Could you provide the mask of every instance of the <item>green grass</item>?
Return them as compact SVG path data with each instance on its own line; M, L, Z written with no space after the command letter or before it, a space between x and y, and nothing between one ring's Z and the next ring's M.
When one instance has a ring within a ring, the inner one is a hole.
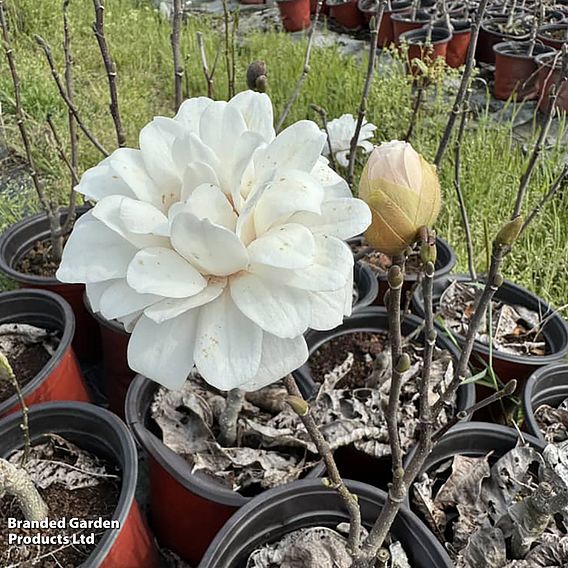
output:
M169 38L170 28L144 0L107 0L107 35L118 70L121 111L129 145L136 146L138 132L154 115L173 115L173 76ZM51 78L49 69L33 36L39 32L51 45L62 73L61 0L11 0L9 14L22 83L22 92L37 161L51 194L56 198L65 195L70 185L69 175L49 140L45 119L50 112L61 135L65 139L67 114ZM494 121L486 110L470 124L463 150L463 188L471 218L477 267L485 269L484 221L492 236L511 213L514 196L528 156L512 138L510 120ZM537 220L520 241L506 263L505 276L528 287L556 305L564 305L568 297L566 262L568 255L568 196L565 191ZM84 121L109 151L117 145L108 107L107 83L98 48L90 26L93 19L91 1L71 2L70 13L75 70L76 102ZM309 74L287 122L313 116L308 107L313 102L325 108L331 119L346 112L356 113L365 74L366 59L344 56L336 48L314 49ZM246 89L244 77L248 64L255 59L265 59L269 70L270 94L278 117L293 89L303 65L305 41L294 41L284 33L254 33L240 39L237 54L237 90ZM371 87L367 118L378 126L376 142L402 137L408 126L412 102L410 81L400 65L382 69ZM453 93L441 73L430 89L416 128L412 144L428 158L432 159L449 112ZM206 86L197 52L196 31L203 31L210 62L220 41L220 21L200 15L190 17L183 29L182 47L190 95L206 95ZM465 243L453 186L451 155L449 151L440 173L445 200L437 231L457 248L460 270L466 269ZM0 64L0 99L5 136L9 145L21 153L13 112L12 84L4 59ZM542 196L558 168L562 149L560 145L544 154L531 183L525 211ZM36 207L29 196L7 199L4 191L0 195L0 230L25 212ZM96 164L102 157L83 135L80 139L80 171ZM228 85L222 56L215 77L215 98L226 98Z

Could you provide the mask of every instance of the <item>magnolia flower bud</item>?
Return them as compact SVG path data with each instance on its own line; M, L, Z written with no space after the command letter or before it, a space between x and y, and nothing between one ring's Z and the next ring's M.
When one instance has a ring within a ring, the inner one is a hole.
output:
M246 75L247 85L250 90L261 92L266 92L267 88L267 67L265 61L254 61L248 67Z
M372 222L365 235L370 244L381 252L390 255L400 254L417 240L418 231L423 226L432 226L438 215L441 203L441 191L435 167L430 164L407 143L394 140L376 147L369 157L362 174L359 187L359 195L370 207L372 214Z

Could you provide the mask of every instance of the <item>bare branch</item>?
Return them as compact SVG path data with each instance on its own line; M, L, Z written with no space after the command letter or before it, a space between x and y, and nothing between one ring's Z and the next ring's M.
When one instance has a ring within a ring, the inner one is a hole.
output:
M309 73L311 53L315 33L319 20L323 0L318 0L316 10L315 16L308 34L308 38L302 71L293 91L285 106L283 111L278 120L276 127L277 134L281 129L287 117L300 94L303 85L306 80Z
M328 127L327 117L327 113L325 109L315 104L311 104L310 108L320 116L324 130L326 134L330 162L333 169L336 170L337 166L334 155L331 139Z
M182 60L180 44L181 26L183 14L182 0L173 0L173 13L172 26L171 41L173 57L174 75L175 105L175 110L177 111L183 101L183 81L184 69L182 64Z
M210 71L208 64L202 32L198 31L196 34L197 40L203 72L207 83L207 93L209 98L213 98L213 83L214 75L220 53L220 48L217 50L212 68Z
M50 129L55 147L61 160L65 165L69 171L72 179L73 186L79 183L79 177L75 169L69 159L65 153L61 140L57 132L57 131L50 114L47 117L47 122ZM64 226L67 227L67 221ZM65 229L63 229L63 233L65 234Z
M65 88L56 68L51 49L45 40L40 36L36 34L35 39L44 52L53 78L61 97L73 115L79 127L92 144L106 157L110 156L108 152L84 124L78 110L68 96Z
M380 0L378 7L376 16L373 17L373 23L371 29L371 34L367 72L362 94L359 106L356 127L352 138L350 144L349 160L348 165L347 182L352 188L357 147L360 134L366 114L368 97L374 73L378 40L378 33L386 6L386 0Z
M359 544L361 529L361 514L358 502L356 498L348 489L342 479L334 459L332 450L319 429L314 419L310 413L308 404L304 400L301 393L292 376L289 376L284 379L284 383L291 398L303 403L306 411L301 411L298 406L290 401L290 405L298 415L303 424L315 445L326 466L328 475L333 487L339 494L349 514L350 518L349 540L348 541L350 550L354 552L359 548Z
M104 12L105 8L103 0L93 0L95 11L95 21L92 26L101 54L107 75L108 79L110 98L109 108L114 123L117 139L117 143L120 148L126 146L126 139L121 120L118 98L117 85L117 74L116 67L111 57L105 34L104 23Z
M240 389L236 388L231 390L227 394L225 408L222 413L219 420L220 432L218 442L224 447L234 447L237 441L237 430L238 420L245 398L245 393Z

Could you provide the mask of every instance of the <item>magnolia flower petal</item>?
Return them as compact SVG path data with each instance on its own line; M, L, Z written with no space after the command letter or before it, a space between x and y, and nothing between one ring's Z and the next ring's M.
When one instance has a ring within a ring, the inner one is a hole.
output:
M57 279L62 282L75 283L87 283L98 282L126 276L128 265L138 250L135 247L111 229L94 217L92 211L88 211L76 220L73 230L64 248L62 260L56 274Z
M231 204L224 193L216 186L211 184L203 184L194 189L186 202L187 207L183 210L188 211L200 219L208 219L211 223L222 226L232 231L236 228L237 216Z
M119 214L120 220L128 232L136 234L148 234L155 233L157 229L167 223L168 219L159 209L148 203L128 198L124 198L120 203L119 208Z
M223 170L222 183L222 188L226 194L232 196L236 209L240 211L240 190L242 181L250 163L251 163L251 158L256 150L264 144L262 136L254 132L248 131L243 133L236 142L236 146L233 150L231 160Z
M349 164L349 151L340 151L335 154L335 158L338 164L344 168L347 168Z
M221 390L227 391L238 387L254 378L258 372L261 358L262 330L239 310L226 290L220 297L199 309L200 313L195 351L195 361L198 371L208 383Z
M199 310L193 310L159 324L142 315L136 324L128 345L128 363L131 369L171 389L177 389L183 385L194 365L193 357L198 317Z
M212 224L208 219L201 219L185 210L176 215L172 222L171 229L171 242L176 250L203 273L220 276L227 276L246 268L248 261L248 254L244 245L234 233L224 227Z
M311 231L300 223L290 223L271 229L250 244L248 248L249 257L251 262L289 269L306 268L313 262L315 251L315 242Z
M128 285L141 294L154 294L165 297L178 298L184 298L198 293L206 286L207 282L199 272L181 256L171 249L158 247L151 247L138 252L128 267L127 276Z
M359 199L351 198L343 198L326 201L322 205L321 215L310 213L300 213L296 214L290 218L290 222L302 224L309 228L314 234L327 235L339 238L345 240L360 234L366 230L371 221L371 213L369 208L366 203Z
M263 333L262 340L262 351L261 360L258 372L254 378L239 387L246 391L252 391L260 389L285 377L290 373L298 368L306 362L308 358L308 350L306 342L303 335L289 339L282 339L268 333Z
M374 146L372 143L366 140L363 140L359 142L358 146L360 147L367 153L371 152L373 150Z
M100 312L107 320L111 320L131 314L161 300L161 296L150 294L140 294L131 288L125 281L121 279L113 283L102 295L100 301Z
M278 134L270 144L255 157L255 164L259 178L263 179L264 175L274 168L286 170L293 169L305 172L310 172L318 160L326 139L314 122L306 120L302 120L293 124Z
M137 310L137 311L122 317L116 318L123 326L125 331L128 333L132 333L137 323L143 314L143 310Z
M204 184L209 184L219 187L220 183L219 179L213 168L204 162L192 162L187 165L183 178L181 194L181 201L185 202L196 188Z
M167 243L162 237L149 234L141 234L130 231L124 223L122 215L122 205L127 198L132 203L143 203L123 196L116 195L106 197L97 203L92 210L93 216L103 223L137 248L141 248L158 246L162 246ZM146 217L140 222L150 222ZM148 207L154 209L149 203Z
M212 277L208 279L207 286L200 292L188 298L177 299L175 298L167 298L160 301L147 308L144 312L146 316L150 318L157 323L161 323L166 320L177 316L189 310L206 304L216 299L223 291L227 283L227 278Z
M270 143L275 137L275 131L273 125L274 120L272 104L269 97L264 93L259 93L249 90L238 93L228 102L229 106L236 108L242 115L249 130L261 135L265 142Z
M249 318L264 330L283 338L292 338L305 332L309 324L310 318L310 307L308 295L302 290L291 288L285 285L267 281L254 274L244 272L234 276L230 280L230 288L231 296L238 308Z
M100 311L100 301L102 296L105 291L115 283L121 281L118 279L114 279L100 282L87 283L85 286L86 294L88 301L90 307L92 311L96 313Z
M129 197L135 197L141 200L152 204L157 207L161 207L160 196L160 190L156 181L154 181L148 172L145 165L143 156L141 151L137 149L123 148L119 148L113 152L108 159L112 174L110 183L116 183L116 180L122 180L130 189L133 195L126 195ZM113 191L112 194L120 193Z
M290 216L299 211L306 211L320 214L324 191L320 183L309 174L296 170L284 172L270 185L259 199L254 212L254 222L257 235L261 235L275 225L285 223Z
M125 182L122 178L118 176L111 166L111 158L107 157L97 165L85 171L82 176L79 183L75 188L76 191L91 200L97 201L111 195L122 195L130 197L136 197L136 196L129 184Z
M343 316L345 301L345 288L333 291L319 292L310 292L310 304L312 316L310 323L310 328L318 331L334 329L343 322ZM350 299L353 297L351 293Z
M184 101L181 105L177 113L174 118L174 120L181 123L185 129L192 133L199 134L199 125L201 117L205 110L213 101L212 99L205 97L194 97Z

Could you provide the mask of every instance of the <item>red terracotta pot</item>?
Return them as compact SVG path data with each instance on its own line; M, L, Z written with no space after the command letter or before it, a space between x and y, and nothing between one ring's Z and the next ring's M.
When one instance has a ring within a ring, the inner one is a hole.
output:
M239 3L245 5L258 5L265 4L265 1L263 0L239 0Z
M409 31L420 29L428 23L431 18L430 14L424 11L419 11L414 19L410 19L409 14L405 12L401 13L394 13L391 17L393 32L393 42L400 45L400 35Z
M330 16L340 25L347 29L356 29L365 25L365 19L362 12L359 9L357 0L349 0L349 1L334 5L330 5Z
M481 23L476 49L476 61L491 64L495 64L495 55L493 50L493 46L504 41L526 41L529 37L529 32L516 36L498 32L492 26L492 24L500 23L501 24L507 22L508 17L501 17L489 18Z
M465 64L471 38L471 23L468 21L460 21L452 22L453 28L453 34L447 48L446 60L449 66L453 68L458 68Z
M540 88L538 104L541 110L547 111L550 104L550 93L552 88L558 81L561 68L561 57L556 59L554 52L541 55L536 58L539 71L539 84ZM564 111L568 111L568 85L565 81L560 87L557 95L556 102L557 107ZM557 63L554 65L555 58Z
M138 462L135 444L124 423L111 413L94 405L68 402L42 404L31 409L29 417L32 442L38 441L46 434L54 432L80 447L114 463L120 468L122 479L122 486L113 519L119 522L121 528L107 530L83 566L106 568L159 568L159 560L153 537L144 520L135 499L135 495L138 473ZM0 456L5 457L22 446L22 440L19 416L12 416L0 422Z
M420 59L428 64L433 62L438 58L446 58L448 44L452 36L448 29L434 27L431 31L431 39L427 44L428 30L426 27L421 29L406 32L399 37L400 42L408 44L407 63L407 68L410 73L417 75L421 72L418 66L413 64L413 60Z
M394 42L394 34L392 18L393 14L407 14L410 10L412 0L400 0L391 2L391 10L385 9L379 28L377 41L379 47L386 47ZM360 12L362 12L366 22L370 23L372 17L376 14L378 5L375 0L359 0L358 4Z
M494 94L497 99L508 100L515 92L518 100L530 100L536 98L539 92L539 74L535 56L553 51L551 47L536 44L532 55L528 57L529 42L502 42L494 46L495 58L495 73Z
M279 0L277 3L278 5L284 29L289 32L294 32L309 28L311 24L310 13L310 0Z
M93 313L85 294L84 302L87 309L99 325L102 342L103 359L104 393L108 401L110 409L120 417L124 419L124 407L127 391L136 374L128 365L127 349L130 336L125 330L123 325L116 321L108 321L99 314Z
M28 408L42 402L64 400L90 402L90 397L71 344L75 327L73 312L67 302L54 293L43 290L33 290L29 289L0 293L0 323L25 323L56 331L61 334L61 339L55 353L35 377L21 389ZM16 394L0 403L0 418L20 409Z
M60 282L55 278L50 278L24 274L17 271L15 267L25 253L31 249L38 240L49 238L49 227L46 215L42 213L24 219L6 230L0 237L0 271L16 282L19 287L44 289L51 291L63 297L70 305L75 316L76 330L73 342L73 347L78 357L83 360L96 360L101 355L100 340L97 325L84 307L83 298L84 286L80 284L65 284ZM87 211L87 207L82 207L77 210L79 215ZM65 220L64 213L61 220Z
M211 541L229 518L241 506L249 502L251 498L232 491L201 472L192 473L188 464L184 459L165 446L155 433L155 427L149 418L149 408L159 385L142 376L138 375L132 383L127 395L125 409L126 421L137 440L150 457L150 522L159 541L192 565L197 565ZM306 477L320 477L323 473L323 464L310 471Z
M568 23L564 22L560 23L556 23L543 26L538 30L537 39L546 45L554 48L560 50L568 38ZM550 34L555 32L558 33L562 36L562 39L558 39L550 36Z

